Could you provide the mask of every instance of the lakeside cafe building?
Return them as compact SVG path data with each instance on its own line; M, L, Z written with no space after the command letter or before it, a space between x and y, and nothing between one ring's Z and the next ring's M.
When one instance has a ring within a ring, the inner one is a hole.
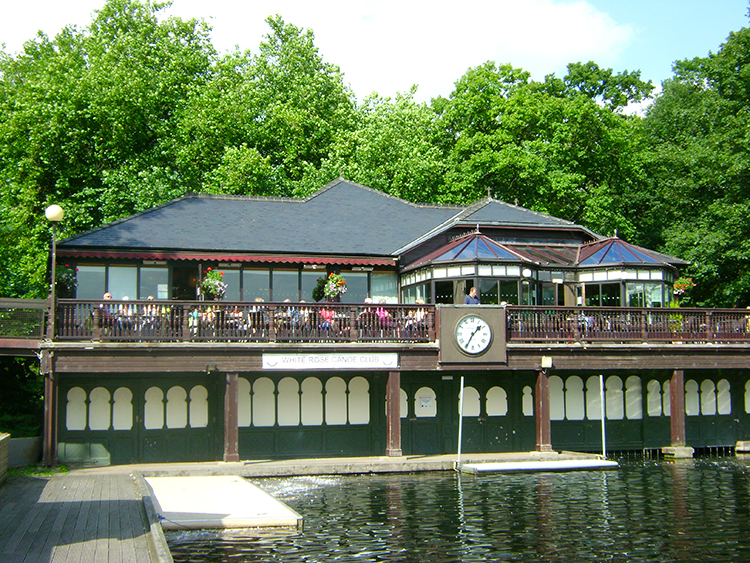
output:
M601 418L604 411L609 448L619 450L729 446L750 436L750 386L747 369L748 320L746 310L669 309L674 280L683 261L609 237L601 237L579 225L488 198L466 206L417 205L339 178L305 199L189 195L57 243L57 263L76 269L76 283L56 288L54 332L40 344L46 385L44 459L99 464L336 456L441 454L456 452L461 378L465 379L462 448L465 453L542 450L601 451ZM348 291L330 302L311 299L319 280L332 274L344 277ZM219 270L226 292L220 300L203 289L203 279ZM482 305L463 305L471 286L478 289Z

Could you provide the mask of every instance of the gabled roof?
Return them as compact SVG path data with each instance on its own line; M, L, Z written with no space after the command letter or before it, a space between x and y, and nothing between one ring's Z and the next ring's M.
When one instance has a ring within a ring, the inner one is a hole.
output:
M339 178L306 199L222 196L202 194L182 197L165 204L60 242L58 246L62 252L66 249L177 250L188 252L244 252L253 253L385 256L460 212L461 207L415 204Z
M576 263L580 266L595 266L610 265L614 266L625 265L635 265L639 266L648 265L658 266L680 264L686 264L686 262L627 243L616 236L581 245Z
M82 234L60 241L58 247L61 253L85 252L90 256L103 256L102 252L120 251L146 253L221 253L232 256L246 254L312 256L396 256L404 249L458 224L469 223L546 228L564 228L585 229L566 221L487 198L468 206L415 204L367 187L339 178L305 199L227 196L203 194L186 196Z

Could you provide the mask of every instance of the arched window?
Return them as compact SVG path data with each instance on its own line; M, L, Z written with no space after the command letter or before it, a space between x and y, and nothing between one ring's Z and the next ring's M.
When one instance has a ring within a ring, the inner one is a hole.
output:
M602 406L601 401L601 397L600 380L599 376L592 376L587 379L586 386L587 419L591 420L601 420L602 416L601 410Z
M341 377L330 377L326 383L325 408L325 419L327 425L345 425L347 421L347 410L346 383Z
M356 376L349 381L348 408L350 424L369 424L370 420L370 406L369 383L364 377Z
M427 418L437 416L437 403L435 391L429 387L422 387L416 392L414 399L414 410L417 418Z
M402 389L400 389L400 418L408 418L408 396L406 392Z
M150 387L145 394L144 419L144 428L149 429L161 429L164 425L164 414L163 391L158 387Z
M167 428L183 428L187 427L187 393L183 387L179 386L173 386L167 391L166 416L166 424Z
M701 399L701 413L704 415L716 415L716 389L713 381L706 379L701 384L700 393Z
M128 430L132 429L133 423L133 403L132 405L133 394L131 390L125 387L121 387L114 391L113 397L114 401L113 408L113 416L112 425L114 430Z
M583 420L585 417L585 405L583 387L583 380L577 376L570 376L565 382L565 406L566 418L569 420Z
M624 399L622 379L618 376L611 376L606 379L606 415L607 419L616 420L622 420L624 417Z
M270 427L275 425L276 421L276 403L274 394L275 388L273 381L269 378L265 377L261 377L254 382L252 388L252 413L253 425L257 427Z
M301 424L307 426L318 426L323 424L323 388L322 383L318 377L308 377L303 380L301 387L302 392L301 401Z
M719 415L727 415L731 414L731 391L729 382L725 379L721 379L717 385L717 410Z
M531 386L524 386L522 390L522 407L523 415L529 417L534 416L534 406L533 391Z
M80 387L73 387L67 393L66 416L66 430L85 430L87 417L86 398L86 392Z
M642 404L643 400L642 395L642 385L640 377L634 376L629 376L625 382L625 414L627 419L632 420L638 420L643 418L643 411Z
M470 417L479 417L481 413L481 408L480 393L473 387L469 386L464 388L463 393L463 416Z
M296 379L289 377L284 377L278 384L278 422L279 426L297 426L300 422L300 401L299 384Z
M564 420L565 416L565 401L563 381L559 376L550 376L548 380L549 382L550 404L550 416L551 420Z
M698 416L700 413L700 400L698 383L694 380L688 380L685 384L685 411L687 416Z
M240 377L238 379L238 427L250 427L252 420L251 416L252 412L251 406L252 402L250 382L246 378Z
M201 385L195 385L190 392L190 403L189 407L190 423L190 427L195 428L205 428L208 424L208 393L206 388Z
M508 407L507 392L502 387L494 386L488 390L486 397L486 410L488 416L506 416L508 411Z
M89 397L90 401L89 408L89 430L108 430L110 426L110 394L108 390L103 387L96 387L90 393Z
M657 417L662 415L662 403L661 384L656 380L650 380L647 385L647 413L649 417Z
M663 410L664 416L671 417L671 391L670 393L671 384L669 380L668 380L663 383L663 396L662 394L663 402Z

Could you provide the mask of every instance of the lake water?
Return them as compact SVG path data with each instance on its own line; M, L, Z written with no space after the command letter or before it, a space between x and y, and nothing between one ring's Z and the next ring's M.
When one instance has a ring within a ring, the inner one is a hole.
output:
M536 561L709 562L750 561L750 459L727 457L674 461L624 458L618 470L553 473L498 474L475 477L448 472L382 475L256 479L250 480L289 505L304 517L304 530L241 538L219 538L203 532L169 533L168 538L175 562L219 562L428 561L433 562Z

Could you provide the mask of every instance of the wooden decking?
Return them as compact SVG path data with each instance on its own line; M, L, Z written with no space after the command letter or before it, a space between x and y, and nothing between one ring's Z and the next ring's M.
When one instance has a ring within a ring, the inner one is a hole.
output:
M134 477L124 474L111 475L60 475L48 479L30 478L12 478L0 487L0 560L4 563L85 562L139 563L157 561L150 548L149 527Z

